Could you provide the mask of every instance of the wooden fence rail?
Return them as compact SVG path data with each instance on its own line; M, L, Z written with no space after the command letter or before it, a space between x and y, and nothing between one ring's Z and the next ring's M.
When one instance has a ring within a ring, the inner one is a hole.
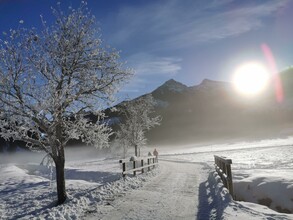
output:
M156 156L150 156L146 157L137 158L134 160L126 159L122 159L118 162L122 164L122 176L125 177L127 173L128 174L133 172L134 177L135 176L137 171L138 172L144 173L146 170L149 171L157 165L158 165L158 160Z
M228 159L224 157L221 157L214 155L215 164L215 168L217 172L221 178L225 187L228 189L233 199L235 198L234 195L233 184L231 167L232 161L231 159Z

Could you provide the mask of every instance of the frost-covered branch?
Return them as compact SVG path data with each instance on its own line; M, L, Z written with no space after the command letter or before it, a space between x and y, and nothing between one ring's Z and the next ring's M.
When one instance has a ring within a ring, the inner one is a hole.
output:
M120 122L119 126L120 128L116 135L117 139L123 146L125 150L129 147L140 147L144 145L146 141L145 133L153 127L159 125L160 125L161 117L159 116L154 116L154 110L155 102L151 94L144 96L131 101L126 101L120 106L119 110L122 116Z
M71 139L80 139L88 144L94 144L98 147L105 147L108 143L108 138L111 133L110 128L103 122L104 118L102 111L113 100L113 96L118 90L121 84L125 83L131 75L131 71L123 66L119 59L119 54L116 50L104 47L100 35L95 19L88 10L84 1L78 9L70 9L67 14L61 11L59 6L52 11L56 19L54 25L48 26L42 17L43 30L39 31L34 28L27 29L21 27L16 30L11 30L0 39L0 135L6 139L24 140L29 148L42 150L51 155L56 165L64 167L64 146ZM93 123L86 117L89 111L96 113L98 121ZM62 171L55 173L62 178Z

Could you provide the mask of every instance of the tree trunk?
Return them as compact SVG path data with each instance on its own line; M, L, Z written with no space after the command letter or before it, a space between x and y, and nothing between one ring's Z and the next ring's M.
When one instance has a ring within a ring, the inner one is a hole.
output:
M64 171L65 163L65 156L63 140L62 133L62 110L60 106L58 110L59 113L57 117L59 123L58 124L56 128L56 139L55 148L57 152L55 160L56 170L57 193L58 197L58 205L63 204L65 201L67 197L66 193L65 180L65 175Z
M63 204L65 201L67 197L66 193L65 182L65 172L64 174L65 161L64 157L60 156L57 156L59 157L55 160L56 171L56 175L57 189L58 201L58 205Z
M139 146L135 145L135 155L137 158L138 154L138 147Z

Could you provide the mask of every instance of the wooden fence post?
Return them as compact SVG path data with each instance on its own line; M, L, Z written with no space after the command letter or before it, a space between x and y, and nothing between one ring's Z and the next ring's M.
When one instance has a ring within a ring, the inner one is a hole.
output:
M144 161L145 160L141 159L141 167L145 166L144 165ZM144 168L142 168L141 172L144 173Z
M123 173L122 171L122 176L125 177L126 175L125 170L126 172L126 163L124 162L122 163L122 167Z
M233 198L234 198L234 191L233 187L232 176L231 165L229 165L231 164L227 165L227 183L229 191Z
M126 171L125 173L126 169L126 164L124 160L119 160L119 163L122 163L122 177L124 178L126 175Z
M136 167L136 161L134 159L133 164L133 169L137 168ZM136 175L136 171L133 171L133 175L135 176Z

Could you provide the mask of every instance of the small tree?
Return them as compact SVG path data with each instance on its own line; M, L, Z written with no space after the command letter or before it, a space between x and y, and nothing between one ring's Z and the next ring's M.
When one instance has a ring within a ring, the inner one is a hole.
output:
M58 204L62 204L66 198L64 170L65 162L64 148L67 142L72 139L79 139L88 144L93 144L98 147L107 146L110 129L102 122L104 115L101 110L113 99L112 95L116 92L119 85L127 80L131 74L128 69L124 69L119 61L119 54L113 50L103 48L95 20L86 7L86 3L82 2L81 6L76 10L70 9L67 15L59 9L53 9L53 14L56 18L56 22L49 27L42 18L43 30L39 32L33 28L29 29L21 28L11 30L0 42L0 135L6 139L24 140L31 149L42 150L51 156L55 164L58 199ZM98 118L97 122L91 122L85 117L88 111L94 112Z
M153 127L160 124L161 119L160 116L151 116L154 112L154 108L155 102L151 94L149 94L131 101L124 101L118 109L121 114L121 120L119 124L120 129L117 133L117 141L123 146L124 154L124 158L128 147L133 147L135 150L135 156L138 156L138 149L146 143L145 133Z

